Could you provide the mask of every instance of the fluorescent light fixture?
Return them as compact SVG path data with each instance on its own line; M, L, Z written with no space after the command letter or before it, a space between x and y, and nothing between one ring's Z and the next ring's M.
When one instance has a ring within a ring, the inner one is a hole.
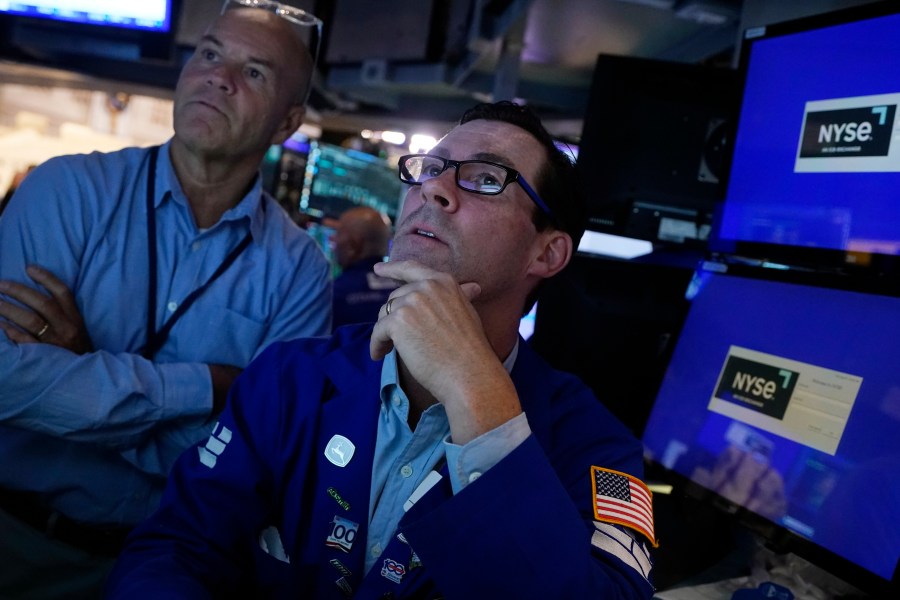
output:
M692 21L702 25L720 26L739 19L740 15L740 10L731 3L727 3L720 0L689 0L675 7L675 15L680 18Z
M397 145L403 144L406 140L406 136L403 132L389 131L383 131L381 134L381 139L386 142Z
M413 134L410 140L409 149L410 153L425 153L431 150L437 143L437 139L432 136L424 134Z

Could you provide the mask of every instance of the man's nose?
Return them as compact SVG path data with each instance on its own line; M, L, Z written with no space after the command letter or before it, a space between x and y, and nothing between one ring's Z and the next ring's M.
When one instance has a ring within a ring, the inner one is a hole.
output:
M431 200L438 202L443 209L453 213L458 207L458 194L459 190L456 184L456 168L450 166L439 175L423 182L422 186L422 193L423 197L426 201Z
M233 69L225 64L218 64L210 69L208 74L207 83L217 87L227 93L231 93L235 87Z

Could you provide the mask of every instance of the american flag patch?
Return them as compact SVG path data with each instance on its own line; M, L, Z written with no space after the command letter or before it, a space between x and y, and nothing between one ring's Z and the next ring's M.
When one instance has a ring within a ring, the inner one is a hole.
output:
M594 496L594 517L599 521L619 524L633 529L647 537L652 544L656 546L653 523L652 504L652 494L644 483L628 474L593 466L591 466L591 477Z

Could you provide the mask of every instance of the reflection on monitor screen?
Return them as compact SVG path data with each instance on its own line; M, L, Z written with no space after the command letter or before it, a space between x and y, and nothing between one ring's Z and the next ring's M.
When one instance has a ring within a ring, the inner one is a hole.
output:
M852 583L857 571L880 582L891 581L900 557L900 522L894 517L900 498L900 370L896 367L900 350L900 298L700 272L694 298L642 438L650 459L726 500L772 522L848 566L852 573L833 571Z

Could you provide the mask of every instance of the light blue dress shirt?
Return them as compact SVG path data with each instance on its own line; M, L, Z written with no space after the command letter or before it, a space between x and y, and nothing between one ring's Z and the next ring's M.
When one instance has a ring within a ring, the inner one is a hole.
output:
M77 520L131 524L140 520L156 507L170 465L183 450L207 437L212 393L208 363L244 366L270 342L304 336L324 335L330 331L331 284L327 261L311 238L294 225L279 204L262 191L259 177L238 205L226 212L218 223L203 232L196 227L189 205L174 172L167 143L159 151L154 198L157 232L157 330L190 292L204 283L249 231L253 242L183 315L152 362L136 353L147 340L148 254L146 204L149 150L140 148L51 159L28 175L0 220L0 278L35 285L25 274L25 266L36 263L57 275L72 290L96 351L80 356L50 344L15 344L0 334L0 488L41 492L50 506Z
M403 505L431 470L439 470L446 459L453 491L457 493L506 456L530 435L531 431L524 413L462 446L452 443L448 419L443 405L438 403L426 408L413 432L408 426L409 400L399 385L396 350L385 356L382 367L380 399L381 405L373 464L373 472L365 570L369 571L387 546L404 512ZM518 342L503 364L507 372L511 372L518 352Z

